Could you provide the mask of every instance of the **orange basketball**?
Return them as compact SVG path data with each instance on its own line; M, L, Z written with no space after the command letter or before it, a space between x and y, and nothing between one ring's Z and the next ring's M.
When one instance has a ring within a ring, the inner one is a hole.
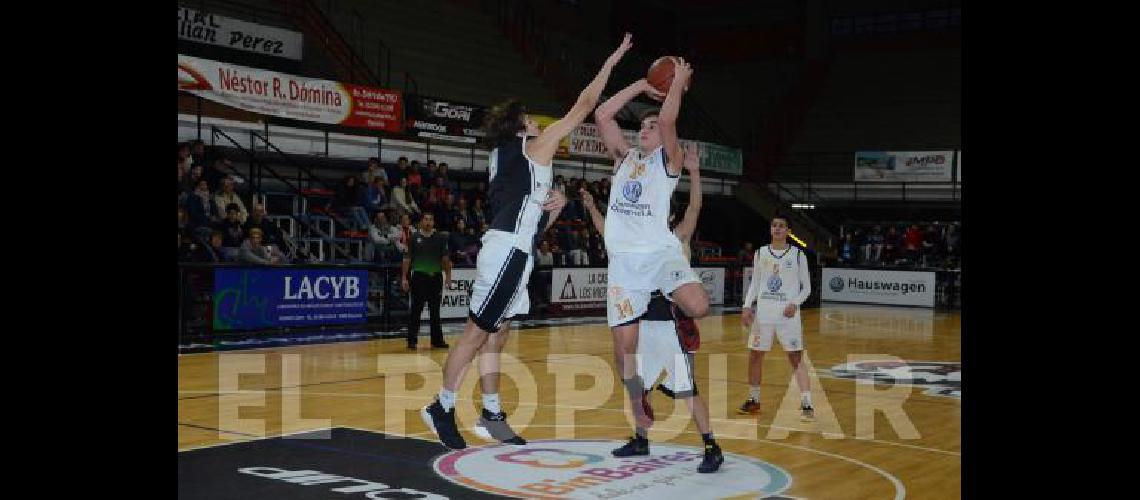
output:
M648 71L647 80L650 85L659 91L667 94L672 82L674 75L675 60L673 56L663 56L654 61Z

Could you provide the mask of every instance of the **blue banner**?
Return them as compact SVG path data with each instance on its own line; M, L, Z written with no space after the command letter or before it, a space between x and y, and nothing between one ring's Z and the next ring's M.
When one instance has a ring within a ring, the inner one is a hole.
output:
M363 270L323 269L217 268L214 275L213 318L214 330L250 329L289 326L309 326L330 324L363 323L367 318L368 271Z

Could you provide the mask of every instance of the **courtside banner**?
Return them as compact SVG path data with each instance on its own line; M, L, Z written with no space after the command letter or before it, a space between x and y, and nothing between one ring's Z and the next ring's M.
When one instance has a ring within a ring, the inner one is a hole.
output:
M552 272L551 303L601 303L603 308L606 301L608 268L554 268Z
M440 313L440 318L465 318L468 314L473 283L476 276L476 270L469 268L452 270L450 282L444 285L442 293ZM430 307L426 305L421 314L421 320L430 320Z
M406 109L407 121L407 129L420 137L436 138L460 142L474 143L486 134L481 130L486 108L480 105L465 103L425 96L408 96Z
M742 154L740 149L727 147L707 142L679 139L680 146L686 150L694 147L700 159L700 170L705 171L711 171L738 175L742 174ZM590 123L583 123L576 127L569 137L569 154L575 155L604 158L609 156L597 125ZM623 136L631 146L636 146L639 142L638 131L622 129Z
M824 268L822 275L822 301L832 301L877 304L934 307L935 301L935 272L898 271L842 268Z
M900 152L896 151L860 151L855 153L854 180L866 182L952 182L953 151Z
M402 99L399 91L355 85L333 81L307 78L183 55L178 55L178 89L229 106L261 114L306 121L396 132L402 131Z
M362 323L366 321L367 310L368 270L318 269L231 268L216 268L214 276L213 325L215 330L251 329L270 327Z
M725 268L693 268L693 270L699 277L709 295L709 305L723 305L725 292Z
M249 22L178 6L178 37L182 40L296 60L302 60L302 34L296 31Z

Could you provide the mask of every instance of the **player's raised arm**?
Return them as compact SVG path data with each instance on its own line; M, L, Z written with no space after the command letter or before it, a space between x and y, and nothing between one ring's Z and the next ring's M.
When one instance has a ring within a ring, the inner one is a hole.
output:
M658 121L658 127L660 131L665 153L668 159L667 167L670 175L676 176L681 173L682 151L679 143L676 125L682 99L693 71L690 65L681 58L676 58L674 66L674 77L661 109Z

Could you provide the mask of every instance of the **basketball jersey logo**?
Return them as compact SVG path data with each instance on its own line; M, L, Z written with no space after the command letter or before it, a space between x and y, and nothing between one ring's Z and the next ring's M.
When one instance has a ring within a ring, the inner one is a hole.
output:
M646 164L640 161L636 161L633 166L630 173L630 179L636 179L645 174L646 168Z
M624 299L616 305L618 312L619 319L624 319L633 315L633 309L629 299Z
M624 185L622 189L623 197L631 203L635 203L639 200L642 193L642 185L639 181L633 180L629 180Z
M782 279L779 275L779 263L774 263L772 267L773 273L768 279L767 284L769 291L774 293L779 291L782 286Z

